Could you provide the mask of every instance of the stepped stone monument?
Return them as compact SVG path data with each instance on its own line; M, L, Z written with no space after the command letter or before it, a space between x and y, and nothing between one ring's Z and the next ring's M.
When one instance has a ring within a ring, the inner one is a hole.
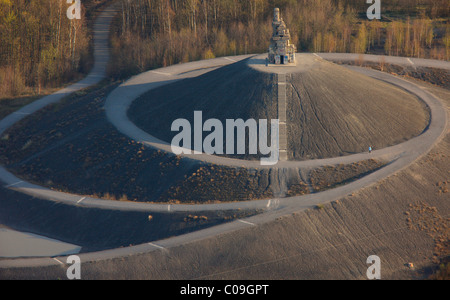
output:
M271 64L281 65L294 64L295 60L296 46L290 43L290 32L282 18L280 16L280 12L279 8L274 8L274 17L272 25L273 29L273 34L271 39L271 43L269 49L269 53L268 62Z

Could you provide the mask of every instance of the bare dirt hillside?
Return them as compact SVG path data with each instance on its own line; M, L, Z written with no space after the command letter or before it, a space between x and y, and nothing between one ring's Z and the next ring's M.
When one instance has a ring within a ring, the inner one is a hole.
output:
M252 119L258 120L263 119L269 120L277 118L277 87L274 74L262 73L248 67L245 60L240 62L217 69L201 76L176 82L150 91L134 101L128 112L130 119L139 127L166 142L171 142L173 138L179 132L171 132L172 122L180 118L189 120L192 127L194 126L194 111L203 111L203 122L210 118L220 119L225 127L226 119L241 119L245 120ZM258 155L247 155L240 158L257 159ZM210 133L205 133L204 138Z
M332 63L324 62L307 72L295 73L287 77L289 83L287 91L288 103L288 133L289 155L291 159L299 160L332 157L367 151L369 146L379 149L399 143L421 134L429 123L429 115L424 104L414 96L392 85L362 75Z
M255 199L269 199L275 196L292 196L305 194L309 191L298 169L287 173L283 170L251 170L206 164L148 148L122 135L108 122L102 109L106 95L118 85L113 83L74 94L58 104L50 106L24 119L0 136L0 162L16 175L28 181L57 190L76 194L112 200L169 203L205 203L229 201L243 201ZM352 180L375 170L378 166L361 164L355 167L345 166L340 175L329 182L323 182L325 178L333 177L336 172L328 170L315 178L322 188L329 188ZM287 177L286 181L279 179Z
M160 279L366 279L366 260L369 255L377 255L381 258L382 270L382 279L425 279L449 254L449 221L450 205L448 198L450 159L450 132L429 154L395 175L357 193L333 203L287 216L261 226L246 229L162 251L126 258L83 264L83 279L130 279L135 278ZM32 278L46 279L65 278L65 270L59 267L34 269L2 270L1 278ZM450 104L450 91L423 85L446 101L448 108ZM407 267L410 262L414 268Z
M118 85L108 84L102 87L76 93L60 103L48 107L24 119L0 136L0 162L15 174L28 181L60 191L112 200L147 202L194 203L209 201L238 201L270 197L269 180L270 172L248 172L239 168L226 168L216 167L148 148L120 134L107 120L102 108L107 94ZM215 181L208 189L204 189L205 185L188 193L178 192L179 188L191 181L198 184ZM207 168L215 169L207 174L203 172ZM261 175L266 180L260 181ZM223 190L217 193L218 188Z
M429 113L425 105L416 97L390 84L373 79L335 64L321 61L308 70L287 75L288 86L287 91L288 108L287 112L288 144L289 159L299 160L334 157L367 151L369 146L378 149L397 144L421 134L429 124ZM138 127L167 142L171 141L178 132L171 132L172 122L179 118L187 119L193 124L194 111L203 111L203 121L212 118L220 119L224 125L226 119L273 119L278 117L277 75L265 72L260 72L248 66L246 60L213 71L198 77L179 81L150 91L134 102L128 112L129 117ZM259 155L234 156L234 158L259 159Z

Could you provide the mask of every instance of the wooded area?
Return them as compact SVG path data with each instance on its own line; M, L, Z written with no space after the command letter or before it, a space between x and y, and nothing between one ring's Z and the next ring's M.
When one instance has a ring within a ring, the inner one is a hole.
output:
M82 0L82 20L68 20L66 12L70 5L67 1L57 0L0 0L0 98L5 98L17 96L24 94L40 94L42 90L48 87L57 87L78 78L89 71L92 61L90 48L90 33L87 25L89 19L86 15L86 8L94 8L102 0Z
M114 51L114 64L109 73L116 78L124 78L148 69L194 60L212 58L218 56L266 52L271 34L271 20L274 7L281 7L283 17L291 31L292 41L300 51L321 52L352 52L449 59L450 39L450 31L448 21L448 0L412 0L382 1L382 8L389 16L384 15L381 21L368 21L366 15L369 5L363 0L251 0L246 1L232 0L121 0L122 10L116 22L112 43Z
M121 10L114 23L111 39L113 55L109 73L114 79L122 79L149 69L184 62L221 56L267 52L271 32L271 21L274 7L281 8L282 15L291 31L292 41L300 51L321 52L350 52L422 57L450 60L449 0L402 0L382 1L383 20L368 21L365 15L368 7L365 0L139 0L119 0ZM0 0L0 98L17 96L25 93L38 95L45 87L56 87L73 80L88 72L92 63L89 26L95 6L110 0L82 0L82 20L70 20L65 16L69 4L61 0Z

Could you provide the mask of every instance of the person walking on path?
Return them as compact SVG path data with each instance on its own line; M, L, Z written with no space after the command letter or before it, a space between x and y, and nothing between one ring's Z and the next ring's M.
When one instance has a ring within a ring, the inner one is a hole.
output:
M372 146L369 146L369 154L371 154L373 149L372 150Z

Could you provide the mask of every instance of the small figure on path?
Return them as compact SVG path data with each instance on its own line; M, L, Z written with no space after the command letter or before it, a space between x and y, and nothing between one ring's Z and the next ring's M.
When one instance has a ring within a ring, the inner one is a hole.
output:
M369 146L369 154L373 153L372 152L372 148L373 147Z

